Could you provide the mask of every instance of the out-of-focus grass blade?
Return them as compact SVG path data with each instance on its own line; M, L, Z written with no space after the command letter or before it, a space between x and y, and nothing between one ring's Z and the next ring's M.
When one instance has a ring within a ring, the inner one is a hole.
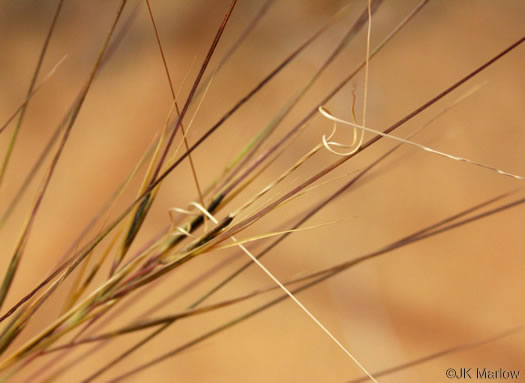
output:
M20 111L18 121L9 143L7 151L0 169L0 187L1 187L9 161L15 145L18 134L22 125L27 108L29 104L29 98L32 93L46 53L50 41L63 5L64 0L59 0L57 6L56 10L49 29L36 65L27 94L28 99Z

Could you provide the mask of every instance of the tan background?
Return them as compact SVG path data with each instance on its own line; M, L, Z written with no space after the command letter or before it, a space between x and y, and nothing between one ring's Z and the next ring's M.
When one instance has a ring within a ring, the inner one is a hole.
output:
M390 367L452 346L481 339L524 322L523 206L391 253L361 265L299 296L306 306L342 341L371 372ZM94 213L128 173L164 122L170 103L169 90L144 3L137 18L118 51L95 82L78 119L40 211L19 274L5 307L10 307L44 277ZM311 224L336 223L293 235L262 261L283 280L363 255L433 222L520 185L519 181L405 146L354 188L311 220ZM367 122L373 128L384 129L522 36L524 30L525 2L515 0L432 1L371 63ZM133 378L137 382L341 382L362 373L292 302L283 303ZM396 132L399 136L408 134L477 84L485 84L479 92L446 114L415 138L417 142L524 176L525 133L523 125L525 47L521 47ZM66 1L43 68L46 72L66 53L69 58L32 101L0 196L4 210L60 119L87 78L119 1ZM196 119L194 140L346 1L279 0L215 79ZM202 185L209 184L231 158L261 129L321 64L367 3L354 0L346 16L326 33L193 155ZM4 120L22 101L57 1L23 1L0 3L0 121ZM152 1L176 89L190 70L181 95L186 96L228 1ZM384 378L379 382L444 382L447 367L521 368L525 376L525 332L502 340L441 358ZM245 256L232 249L201 257L179 269L117 319L122 325L209 269L237 254L225 267L157 312L161 315L182 310L221 277L245 262ZM101 382L175 347L269 299L269 295L229 309L181 322L106 374ZM292 218L348 180L352 172L365 166L395 143L383 140L324 179L345 175L268 216L239 238L289 227ZM361 32L271 138L274 143L364 57L365 35ZM196 193L186 162L169 177L137 242L141 244L169 222L167 208L184 206ZM231 210L291 165L329 130L330 124L318 117L256 184L226 208ZM373 20L372 45L380 41L418 2L387 0ZM74 382L92 372L142 336L130 335L81 362L57 381ZM240 1L211 64L212 68L257 11L260 2ZM3 251L0 270L4 270L36 190L37 181L0 236ZM212 299L217 301L271 285L270 279L254 267ZM336 159L325 151L310 161L272 195L283 193ZM51 321L61 308L66 285L21 337L17 345ZM347 87L328 105L335 114L350 119L351 87ZM115 208L114 216L133 200L138 180ZM358 112L362 106L363 74L350 83L358 90ZM13 126L0 137L1 154L5 151ZM341 128L337 138L343 142L351 136ZM33 365L49 363L51 357ZM254 251L264 244L251 244Z

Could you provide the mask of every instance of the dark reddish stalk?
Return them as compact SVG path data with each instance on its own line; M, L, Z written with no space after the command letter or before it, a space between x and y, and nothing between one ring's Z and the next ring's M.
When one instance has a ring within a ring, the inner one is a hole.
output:
M176 95L165 56L160 37L153 14L149 0L146 0L146 2L154 30L156 39L159 49L166 74L168 81L172 98L175 103L175 107L178 117L180 117L180 112L178 104L176 101ZM189 153L188 158L192 172L195 182L201 205L204 206L204 203L194 163L191 155ZM180 126L186 151L189 149L189 146L184 127L181 122Z
M379 378L385 376L414 367L450 354L468 350L488 344L501 339L515 334L524 330L525 326L519 326L501 332L490 337L477 341L456 346L419 358L393 367L372 373L375 378ZM359 383L367 381L369 378L365 376L359 378L353 379L346 382L347 383Z
M233 0L230 5L217 32L204 61L195 80L185 103L179 117L178 118L174 128L169 138L165 149L153 174L151 185L154 183L159 174L179 127L180 127L189 107L190 103L191 103L205 71L223 33L235 6L238 0ZM189 156L192 153L188 150L184 156L185 157Z

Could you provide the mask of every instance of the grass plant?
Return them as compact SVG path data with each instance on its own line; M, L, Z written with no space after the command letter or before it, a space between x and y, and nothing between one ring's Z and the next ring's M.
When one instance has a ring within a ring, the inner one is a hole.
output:
M524 202L520 139L525 138L518 123L505 117L507 109L498 103L499 81L525 85L517 72L502 70L523 61L523 28L509 40L478 47L480 60L456 67L438 84L432 81L452 60L419 69L429 82L415 88L408 78L402 86L420 95L408 105L398 101L379 117L382 92L380 70L397 77L392 51L401 50L408 66L427 50L417 36L432 27L429 20L442 12L465 12L465 6L429 0L400 2L381 0L331 2L231 1L185 3L150 0L117 0L83 6L97 11L105 32L92 27L90 47L58 55L82 4L60 0L37 6L52 11L25 95L3 88L8 107L0 109L2 149L0 184L4 258L0 305L0 382L239 381L428 381L445 379L445 367L488 367L478 350L506 342L521 345L523 316L503 313L521 293L514 269L524 266L518 226ZM145 91L145 83L128 77L115 105L102 104L118 122L119 112L127 118L116 144L108 144L114 161L101 165L96 148L90 149L89 166L107 166L108 177L101 184L104 198L95 197L88 214L75 214L72 230L60 235L64 249L43 247L39 231L71 201L57 196L64 191L76 196L77 188L97 189L91 178L74 178L87 169L75 167L74 151L89 144L90 125L97 132L98 116L89 105L129 67L154 72L155 90L141 100L148 115L141 116L125 105L128 96ZM34 113L46 106L44 99L76 64L76 55L91 51L90 69L70 82L44 141L39 139ZM490 4L474 0L485 11L493 6L503 20L512 12L525 15L525 8L508 1ZM139 132L144 138L118 171L111 169L119 153L127 153L130 132ZM518 346L507 352L508 365L488 352L495 367L517 368L525 350ZM281 45L271 54L261 46L283 18L288 32L280 32ZM447 342L423 337L425 309ZM17 5L1 5L3 14L27 15L37 3L26 0ZM296 26L298 16L282 11L313 8L307 27ZM258 67L256 81L240 81L246 70L240 63ZM478 248L459 262L465 243L481 242L487 251ZM144 61L138 48L147 33L151 61ZM487 314L482 303L499 302L499 316ZM520 100L519 91L509 88L507 97L513 108ZM506 275L487 280L490 270L501 265ZM23 165L19 160L37 140L39 146ZM484 42L493 32L472 37L471 47ZM169 15L187 28L179 37ZM380 310L388 311L392 320L373 319ZM481 97L489 98L490 111L477 106ZM475 330L463 337L459 320ZM463 302L466 310L455 319L450 316ZM177 51L175 38L191 41ZM465 31L476 16L463 16ZM457 268L469 273L462 285ZM468 121L468 128L454 122L454 118ZM421 293L417 302L407 288ZM441 329L440 316L451 325ZM407 344L404 355L396 341ZM461 130L477 130L475 137ZM426 285L425 275L437 285ZM406 90L396 90L401 99Z

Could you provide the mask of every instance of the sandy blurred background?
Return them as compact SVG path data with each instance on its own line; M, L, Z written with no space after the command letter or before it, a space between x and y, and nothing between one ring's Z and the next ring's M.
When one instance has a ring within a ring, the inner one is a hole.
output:
M523 323L524 277L523 207L519 207L373 259L298 296L302 301L372 373L452 346L479 340ZM82 109L38 215L19 273L3 311L14 304L47 274L89 220L129 172L167 118L171 97L145 4L141 4L136 18L115 54L97 78ZM405 146L343 196L312 219L309 225L339 222L292 235L262 261L275 275L284 280L366 254L418 229L501 193L520 187L520 182L480 168L440 158ZM344 4L350 3L349 12L194 153L200 183L207 186L254 134L264 127L325 60L348 27L366 6L366 1L278 0L214 80L195 120L190 143L206 131L217 119ZM371 63L367 123L382 130L521 37L524 31L525 2L513 0L435 1L429 4ZM287 301L128 380L134 382L343 382L363 374L293 303ZM525 176L525 139L523 107L525 100L525 47L521 47L395 132L402 137L420 126L474 86L484 83L481 90L434 122L413 140L425 145ZM44 74L66 53L69 57L31 102L0 196L3 212L88 76L120 1L73 1L66 1L44 64ZM4 121L23 100L57 1L18 0L0 2L0 120ZM176 89L189 74L180 94L184 100L229 2L151 0ZM378 380L382 382L446 382L446 368L520 368L525 380L525 335L524 331L492 343L441 358ZM197 258L172 274L106 328L124 324L218 264L228 263L196 286L183 292L156 315L178 312L247 259L245 255L230 249ZM276 292L240 305L179 323L100 378L102 382L169 350L281 293ZM340 177L268 216L239 238L290 227L292 218L336 190L356 172L396 144L383 140L324 179ZM365 34L361 32L279 127L265 148L278 140L365 57ZM168 207L183 207L197 194L186 162L167 179L134 249L169 224ZM277 162L218 216L240 204L290 166L328 132L331 124L317 117ZM261 7L262 1L239 1L211 64L213 68ZM386 0L373 19L372 46L379 42L419 2ZM0 236L3 252L0 268L4 270L44 172L40 173ZM78 381L142 337L131 335L87 358L58 379L59 383ZM218 301L271 285L270 279L254 266L209 301ZM352 87L357 90L359 117L362 103L363 79L362 72L328 104L334 114L349 119ZM69 284L65 285L18 340L18 345L49 323L59 312ZM324 151L276 190L273 195L283 193L337 159ZM116 206L114 217L134 199L139 183L137 179ZM0 137L2 157L14 127L13 123ZM351 135L340 128L337 140L346 141ZM267 240L249 246L255 253ZM124 20L137 2L131 0ZM43 358L33 369L53 360Z

